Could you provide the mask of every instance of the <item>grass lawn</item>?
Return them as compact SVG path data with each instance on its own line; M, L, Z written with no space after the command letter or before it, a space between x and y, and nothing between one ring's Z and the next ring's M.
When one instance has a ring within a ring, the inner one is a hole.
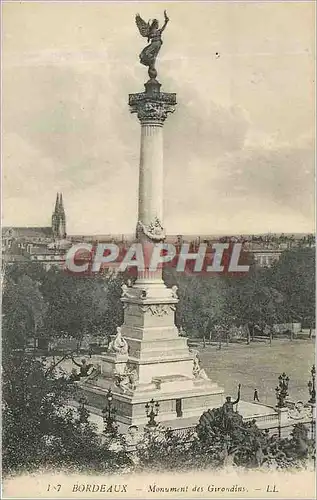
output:
M309 399L307 385L310 378L310 370L315 361L315 344L313 340L274 340L271 346L267 343L231 344L227 348L225 343L220 351L216 346L198 347L201 364L211 379L225 389L225 395L231 395L234 399L237 394L237 385L241 382L241 398L246 401L253 401L254 388L257 388L261 403L272 405L276 404L275 388L278 383L278 376L284 371L290 377L289 390L290 399L296 401L301 400L305 402ZM70 373L74 366L70 359L62 363L63 368ZM79 362L82 358L86 358L88 362L94 362L94 355L91 360L87 355L77 355L75 360Z
M310 378L310 370L315 361L315 346L314 341L287 340L281 341L275 340L270 348L269 343L258 343L247 345L235 345L223 346L221 351L214 347L201 348L199 354L201 365L206 371L210 378L225 389L225 395L236 397L238 383L241 383L241 399L248 401L253 401L254 388L257 388L261 404L276 405L275 388L278 383L278 376L284 371L290 377L289 388L290 399L296 401L301 400L305 402L309 399L307 385Z

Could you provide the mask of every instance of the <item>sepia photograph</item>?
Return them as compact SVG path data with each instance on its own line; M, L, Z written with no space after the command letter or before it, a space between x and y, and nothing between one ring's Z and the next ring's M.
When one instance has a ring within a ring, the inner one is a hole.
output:
M2 400L1 441L3 498L221 498L316 498L315 272L315 1L81 1L2 1L2 227L1 278Z

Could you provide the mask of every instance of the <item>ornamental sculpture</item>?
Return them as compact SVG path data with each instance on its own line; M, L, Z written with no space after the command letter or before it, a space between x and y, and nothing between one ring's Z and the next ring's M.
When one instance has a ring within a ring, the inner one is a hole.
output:
M117 386L121 388L121 389L124 394L128 392L133 392L136 388L138 380L138 373L136 369L133 365L127 364L126 366L123 374L116 373L115 376L115 382Z
M128 354L128 345L126 341L122 336L121 329L120 327L117 327L117 333L115 337L109 344L108 348L108 352L113 353L119 354L123 355Z
M150 80L145 85L146 91L141 93L129 94L129 104L131 113L136 113L141 123L154 123L159 126L162 126L169 113L173 113L175 111L176 99L176 93L168 93L160 92L160 84L155 80Z
M200 363L197 351L194 351L195 355L193 362L193 374L194 378L208 380L208 377L205 371L205 370L200 367Z
M132 112L137 112L139 120L142 122L156 122L160 124L163 124L169 113L173 113L175 110L173 106L170 106L158 101L156 102L145 102L135 111L132 110Z
M175 310L175 306L170 304L154 304L152 305L139 305L139 309L144 313L150 312L152 316L156 316L161 317L170 313L170 310Z
M288 416L290 419L297 420L308 420L310 421L312 417L312 410L311 406L306 407L302 401L298 401L294 406L293 408L289 408L288 411Z
M164 240L165 236L165 231L158 217L154 217L156 218L148 225L143 224L140 220L138 224L137 230L138 234L142 233L148 238L152 241L154 241L158 242Z
M160 29L158 19L154 19L151 23L150 21L146 22L141 18L139 14L136 15L135 21L141 36L147 38L147 41L150 42L142 51L139 56L140 62L143 65L149 67L148 73L151 79L155 79L157 75L156 71L155 66L156 59L163 43L162 40L162 34L166 27L169 19L165 10L164 15L165 20L163 25Z
M122 292L121 298L132 299L132 300L139 299L145 299L147 296L147 291L145 290L140 290L133 288L127 286L127 285L124 284L121 286ZM128 308L128 304L126 303L122 306L126 309ZM130 291L131 289L132 293Z
M150 42L142 51L139 57L140 63L148 67L148 72L150 79L145 84L145 92L129 94L129 104L131 112L137 114L141 124L154 124L157 126L162 126L169 113L175 112L176 98L176 93L160 92L161 84L156 80L157 74L155 67L156 59L162 45L162 34L169 20L165 11L164 13L165 21L162 27L160 28L157 20L146 22L137 14L136 19L136 23L140 33L144 37Z
M122 296L120 297L125 298L123 297L130 298L135 298L135 295L134 295L130 293L129 294L129 290L130 286L129 288L126 284L124 284L121 286L122 292Z
M102 372L101 367L102 366L98 363L93 367L93 371L88 375L85 381L86 382L93 381L97 380L100 376Z
M177 290L178 292L178 287L177 285L173 285L171 288L171 292L172 298L178 299Z

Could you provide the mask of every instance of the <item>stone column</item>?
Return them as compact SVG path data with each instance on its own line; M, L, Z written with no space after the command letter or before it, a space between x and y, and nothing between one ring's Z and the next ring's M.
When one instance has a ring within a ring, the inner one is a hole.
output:
M139 182L139 195L138 220L147 226L157 219L163 223L163 132L163 127L161 123L153 121L141 121L141 136L140 159Z
M82 390L89 398L90 404L99 410L103 408L107 390L111 387L118 420L121 424L142 425L148 423L144 407L152 398L159 402L160 408L159 421L166 421L200 416L205 410L223 404L223 389L211 381L197 365L196 354L189 350L186 338L179 335L178 329L175 324L175 312L178 301L176 284L171 288L166 287L162 279L161 269L155 272L145 265L144 271L140 272L133 286L123 284L121 300L124 311L124 320L112 345L115 353L110 352L99 356L101 375L95 379L80 383ZM136 113L141 125L141 135L139 181L139 197L137 231L137 240L143 247L143 253L148 255L148 265L154 245L164 242L165 236L163 217L163 126L168 114L174 112L176 103L176 94L160 92L161 85L156 79L157 74L151 57L148 74L150 78L145 85L145 92L128 95L131 113ZM119 356L122 348L123 356Z
M100 380L88 381L83 391L89 396L90 402L99 409L103 407L106 390L111 387L119 421L124 424L146 424L145 404L153 398L160 403L160 420L164 421L200 416L205 410L223 404L223 389L208 379L204 371L197 367L196 354L189 350L186 338L179 335L175 322L175 313L177 301L177 287L167 288L163 282L161 270L152 273L149 268L138 275L136 283L132 286L123 285L121 300L124 311L124 321L118 334L122 332L122 338L117 338L117 345L121 345L123 338L128 345L128 359L109 353L99 356L102 374ZM163 126L168 114L175 110L176 94L162 93L158 81L153 77L146 83L144 92L129 95L129 103L132 113L137 113L141 126L141 135L137 237L143 248L150 253L156 243L164 242L165 235L163 217Z
M163 165L163 125L168 114L174 112L176 103L176 94L159 92L161 85L155 78L151 78L145 85L145 93L129 94L129 104L132 113L137 113L141 126L140 168L139 173L139 194L137 236L138 241L142 243L145 257L150 258L154 244L164 241L165 233L163 219L163 180L164 176ZM151 272L147 267L147 261L145 271L139 273L137 283L139 285L153 283L162 283L162 275L161 270Z

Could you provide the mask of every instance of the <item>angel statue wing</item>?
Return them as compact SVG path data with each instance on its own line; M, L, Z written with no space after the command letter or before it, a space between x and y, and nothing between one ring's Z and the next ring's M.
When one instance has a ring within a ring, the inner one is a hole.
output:
M149 23L147 23L141 18L139 14L137 14L135 19L136 23L137 26L142 37L148 37L150 29L150 27Z

